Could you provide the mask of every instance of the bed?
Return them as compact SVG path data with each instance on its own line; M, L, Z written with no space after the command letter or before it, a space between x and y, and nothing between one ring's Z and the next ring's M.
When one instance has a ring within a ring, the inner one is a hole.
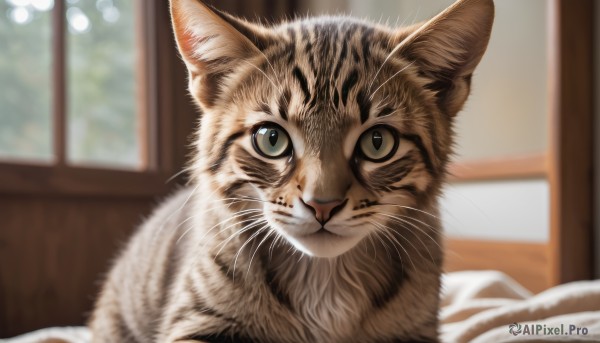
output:
M440 316L442 342L454 343L475 342L600 342L600 280L573 282L554 287L535 295L506 274L496 271L463 271L444 274L443 279L443 286ZM65 327L44 329L10 339L0 341L6 343L91 343L91 333L84 327Z

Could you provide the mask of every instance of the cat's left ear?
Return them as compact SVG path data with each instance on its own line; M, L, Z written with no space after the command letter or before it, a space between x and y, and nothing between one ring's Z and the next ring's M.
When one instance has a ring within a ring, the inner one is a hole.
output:
M209 108L213 106L224 90L227 77L234 69L246 60L259 55L261 50L270 44L271 40L267 28L247 22L211 8L197 0L170 0L172 22L178 47L189 71L190 77L189 89L203 108Z
M469 94L471 77L474 70L480 61L487 47L491 32L494 16L494 5L492 0L459 0L437 16L421 25L415 25L396 34L397 54L416 62L424 76L432 81L426 87L436 92L440 109L450 116L455 116L461 109Z

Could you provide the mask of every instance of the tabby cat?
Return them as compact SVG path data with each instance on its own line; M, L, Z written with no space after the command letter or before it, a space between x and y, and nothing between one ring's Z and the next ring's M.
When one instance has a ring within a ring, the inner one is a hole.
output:
M191 164L192 184L165 201L132 238L107 277L90 323L95 342L397 342L438 342L438 314L442 249L437 203L453 143L452 124L469 93L471 77L486 48L495 14L492 0L461 0L427 22L396 29L346 17L306 18L268 26L243 21L193 0L171 0L172 22L180 51L189 71L189 89L203 113L195 142L196 155Z

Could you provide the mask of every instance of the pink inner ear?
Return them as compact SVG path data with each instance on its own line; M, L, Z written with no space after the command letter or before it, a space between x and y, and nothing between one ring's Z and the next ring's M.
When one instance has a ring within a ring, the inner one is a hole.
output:
M180 36L179 44L183 54L185 54L187 57L192 58L194 54L194 37L186 30L184 30L184 31Z
M187 28L185 24L185 20L180 13L180 11L175 7L173 10L173 16L174 28L177 39L181 53L187 58L194 58L194 44L197 39Z

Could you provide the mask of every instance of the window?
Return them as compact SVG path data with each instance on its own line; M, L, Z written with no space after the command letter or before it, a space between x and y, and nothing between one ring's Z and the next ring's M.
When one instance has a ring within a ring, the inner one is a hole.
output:
M173 172L175 163L180 163L179 152L172 149L179 134L187 138L191 125L178 132L173 132L184 126L167 115L175 112L177 104L171 100L173 71L179 71L182 67L174 47L168 24L168 2L153 0L0 0L0 85L3 90L0 94L0 190L44 190L52 192L105 192L155 194L158 189L166 189L164 182ZM175 80L185 88L185 80ZM157 56L160 50L165 56Z
M53 5L51 0L40 1L1 0L0 5L0 49L2 53L0 60L0 84L3 90L0 94L0 158L23 159L42 161L50 161L52 157L51 103L52 75L51 65L52 17L51 12Z
M0 63L0 82L7 91L0 96L0 128L0 157L42 163L52 162L113 168L144 169L143 145L146 101L144 78L146 73L143 53L144 37L141 27L142 0L68 0L64 1L44 0L5 0L0 3L0 37L0 43L8 54ZM53 115L65 120L52 120ZM60 140L63 144L51 144Z
M136 67L143 64L144 56L137 47L143 39L136 39L136 27L140 19L135 11L140 1L124 0L67 0L66 5L66 77L67 146L66 157L68 162L75 164L106 165L138 169L143 167L141 153L143 123L141 105L145 100L143 96L143 85L141 81L145 70Z

